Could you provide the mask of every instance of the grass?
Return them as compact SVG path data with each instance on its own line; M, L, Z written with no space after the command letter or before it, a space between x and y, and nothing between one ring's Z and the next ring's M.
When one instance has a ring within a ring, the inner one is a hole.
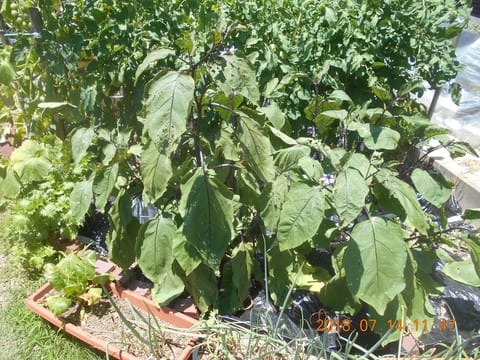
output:
M67 360L92 360L105 359L104 355L85 346L49 324L28 309L25 304L25 298L41 285L42 279L33 279L22 269L15 265L12 255L8 253L8 247L6 241L0 237L0 356L0 360L21 360L25 359L40 360L54 360L58 359Z

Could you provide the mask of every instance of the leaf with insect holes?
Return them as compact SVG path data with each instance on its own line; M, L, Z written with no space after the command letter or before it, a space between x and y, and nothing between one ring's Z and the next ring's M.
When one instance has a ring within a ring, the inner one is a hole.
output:
M175 71L171 71L166 74L155 79L151 83L148 89L148 97L145 103L146 116L145 119L145 128L148 133L162 154L168 156L177 144L181 136L186 130L187 119L190 113L190 109L193 101L195 82L190 76Z

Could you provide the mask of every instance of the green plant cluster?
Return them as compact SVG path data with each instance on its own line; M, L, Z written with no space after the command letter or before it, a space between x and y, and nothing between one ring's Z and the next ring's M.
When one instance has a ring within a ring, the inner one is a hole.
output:
M95 272L96 252L80 253L71 252L70 254L66 255L55 265L50 263L45 265L45 277L55 290L61 293L48 296L45 300L48 307L54 315L58 316L64 313L76 303L80 305L79 310L81 319L85 313L85 307L90 307L99 302L103 294L102 286L111 280L110 275L106 274L97 275Z
M84 172L80 166L75 169L69 164L71 155L69 149L56 136L44 136L41 141L30 139L23 142L22 146L13 153L7 166L1 166L0 171L5 179L0 190L1 207L8 209L9 217L2 230L3 236L11 245L18 258L24 267L38 273L43 267L47 260L51 261L58 255L54 247L64 240L75 240L79 227L84 220L75 217L75 212L71 210L70 197L75 184L83 178Z
M38 71L39 85L33 88L45 97L28 120L32 138L40 140L54 132L62 141L63 151L71 154L67 166L82 177L73 182L65 213L81 222L93 204L103 212L111 195L116 200L108 210L110 224L108 243L110 258L124 268L137 261L145 275L155 284L151 295L158 304L166 304L187 290L203 313L212 310L230 314L242 308L253 280L264 284L277 306L286 302L291 287L314 291L323 303L339 311L354 313L367 306L380 325L377 331L387 331L387 319L425 319L434 316L426 297L439 289L430 275L432 263L440 257L434 246L445 239L446 217L443 211L440 226L420 207L417 192L441 210L451 194L451 185L439 175L421 167L418 150L434 138L456 155L474 151L466 144L450 141L445 130L429 122L425 109L415 99L428 87L437 87L451 80L458 69L451 38L459 34L469 14L455 1L346 0L328 1L291 0L253 1L149 1L91 0L60 3L38 0L44 23L41 42L19 37L16 43L4 48L15 75L6 81L23 90L28 79L22 69L28 57L31 71ZM142 225L131 213L131 200L138 196L159 208L158 216ZM13 159L4 169L1 187L9 186L25 177ZM329 249L333 269L314 255L318 249ZM16 152L24 152L35 140L27 140ZM35 186L41 186L40 178L33 180Z

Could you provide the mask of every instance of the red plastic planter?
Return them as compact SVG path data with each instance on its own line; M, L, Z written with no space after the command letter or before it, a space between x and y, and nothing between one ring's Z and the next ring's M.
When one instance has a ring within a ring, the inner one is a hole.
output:
M73 336L93 347L101 351L108 352L110 356L120 360L139 360L139 358L113 345L107 344L102 340L84 330L79 326L64 321L53 315L51 311L37 302L52 290L52 286L48 283L40 288L27 298L26 302L28 307L43 318ZM186 315L172 310L168 308L159 308L149 299L132 291L122 288L113 282L108 285L113 294L123 299L127 299L135 306L139 309L149 312L161 320L170 324L175 327L184 329L193 327L198 321ZM193 339L178 358L184 360L190 358L192 352L195 339Z

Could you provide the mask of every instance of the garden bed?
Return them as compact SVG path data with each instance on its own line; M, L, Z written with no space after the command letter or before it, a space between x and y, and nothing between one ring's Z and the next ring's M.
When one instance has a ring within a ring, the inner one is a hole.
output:
M148 340L149 334L148 321L151 320L151 326L157 329L155 336L156 341L151 341L156 356L163 358L187 359L192 351L192 341L195 336L193 332L185 332L180 330L194 326L196 321L188 316L165 309L159 309L148 299L140 296L134 292L120 288L113 283L109 283L109 289L112 293L112 298L123 316L129 320L130 326L128 326L111 304L109 300L104 299L93 307L81 321L81 310L73 308L65 317L57 318L41 303L53 290L50 284L46 284L40 288L27 299L27 306L42 317L61 329L93 347L105 352L118 359L147 359L151 357L151 351L148 344L137 339L132 332L132 327ZM139 310L133 310L128 303L129 302ZM147 320L146 324L141 318Z

